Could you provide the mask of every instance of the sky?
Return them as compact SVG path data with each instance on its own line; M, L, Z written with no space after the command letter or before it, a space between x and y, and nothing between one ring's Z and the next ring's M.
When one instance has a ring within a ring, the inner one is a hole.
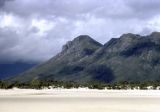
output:
M160 31L160 0L0 0L0 63L25 62L43 62L49 59L61 51L62 46L68 41L80 35L88 35L103 44L110 40L112 38L117 38L121 35L125 33L132 33L144 35L147 35L154 31Z

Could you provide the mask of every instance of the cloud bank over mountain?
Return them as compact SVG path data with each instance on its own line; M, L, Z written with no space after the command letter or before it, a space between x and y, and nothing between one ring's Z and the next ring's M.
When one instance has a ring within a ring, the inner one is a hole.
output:
M109 39L119 37L121 34L130 32L131 33L136 33L144 35L148 34L153 31L160 31L160 6L159 8L160 1L158 0L151 1L151 0L93 0L43 0L0 0L0 59L0 63L5 63L18 61L27 62L41 62L46 60L50 58L56 54L60 51L63 44L77 36L83 34L89 35L100 42L103 43L107 42Z

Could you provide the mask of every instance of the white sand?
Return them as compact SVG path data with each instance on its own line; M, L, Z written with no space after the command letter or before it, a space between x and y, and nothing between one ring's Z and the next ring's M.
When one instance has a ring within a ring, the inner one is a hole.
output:
M34 90L28 89L30 90L22 89L15 89L11 90L0 90L0 112L160 112L160 91L156 90L98 90L78 89L68 89L70 90L64 89L38 90Z

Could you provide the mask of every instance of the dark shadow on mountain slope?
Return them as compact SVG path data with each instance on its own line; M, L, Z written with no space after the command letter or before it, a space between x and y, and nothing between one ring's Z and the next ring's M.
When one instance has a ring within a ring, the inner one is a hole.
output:
M154 44L156 43L150 42L144 42L142 43L137 43L137 44L132 46L128 48L122 52L121 51L121 55L128 57L134 55L140 55L145 49L148 50L152 49L153 48L157 48L158 46Z
M59 74L63 74L67 75L77 73L81 71L83 71L84 67L76 65L67 65L63 67L62 67L58 73Z
M87 68L86 68L85 72L86 70L87 74L91 74L92 75L94 80L98 81L102 81L103 82L108 83L114 80L115 77L114 76L113 72L110 68L105 65L101 65L103 64L99 65L94 65L90 66Z

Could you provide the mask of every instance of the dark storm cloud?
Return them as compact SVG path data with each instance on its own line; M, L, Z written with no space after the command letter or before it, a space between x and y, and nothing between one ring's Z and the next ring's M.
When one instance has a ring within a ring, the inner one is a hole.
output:
M158 14L159 16L160 4L160 0L128 0L126 3L127 6L131 8L133 15L132 13L132 17L134 16L138 18L145 19L145 18L147 19L152 17Z
M62 45L66 43L66 41L70 40L79 35L84 34L89 35L98 41L103 43L107 42L110 38L115 37L119 37L121 34L130 32L133 33L148 34L152 31L156 30L160 30L160 14L159 9L160 1L158 0L150 1L152 0L0 0L0 52L0 62L5 61L44 61L50 58L61 50Z
M7 2L12 1L14 0L0 0L0 8L2 8L5 4Z
M14 47L18 44L18 40L17 36L14 31L8 31L10 30L0 28L0 62L6 61L10 61L14 60L14 57L10 55L12 55L11 50L15 48Z
M159 4L160 6L160 1L158 0L153 0L155 1L149 0L99 0L72 0L43 0L45 1L39 0L16 0L13 2L7 2L5 6L5 11L11 12L23 16L28 15L26 16L33 15L43 15L47 16L52 15L56 17L59 16L65 17L72 18L76 17L81 18L82 15L88 14L92 14L96 16L100 15L104 17L122 18L133 17L138 17L136 18L142 17L146 17L154 16L154 14L159 14L159 8L160 10ZM3 2L0 4L4 4L5 1L12 1L10 0L0 0Z
M10 12L14 12L15 13L23 16L24 15L30 15L34 14L45 15L65 16L71 17L76 14L79 14L87 12L95 8L96 4L91 4L90 5L88 1L81 0L83 1L67 0L46 0L42 1L38 0L15 0L14 2L10 3L8 3L5 7L6 11ZM14 7L17 6L19 7ZM94 3L94 1L92 2Z
M0 8L4 6L4 4L5 0L0 0Z

